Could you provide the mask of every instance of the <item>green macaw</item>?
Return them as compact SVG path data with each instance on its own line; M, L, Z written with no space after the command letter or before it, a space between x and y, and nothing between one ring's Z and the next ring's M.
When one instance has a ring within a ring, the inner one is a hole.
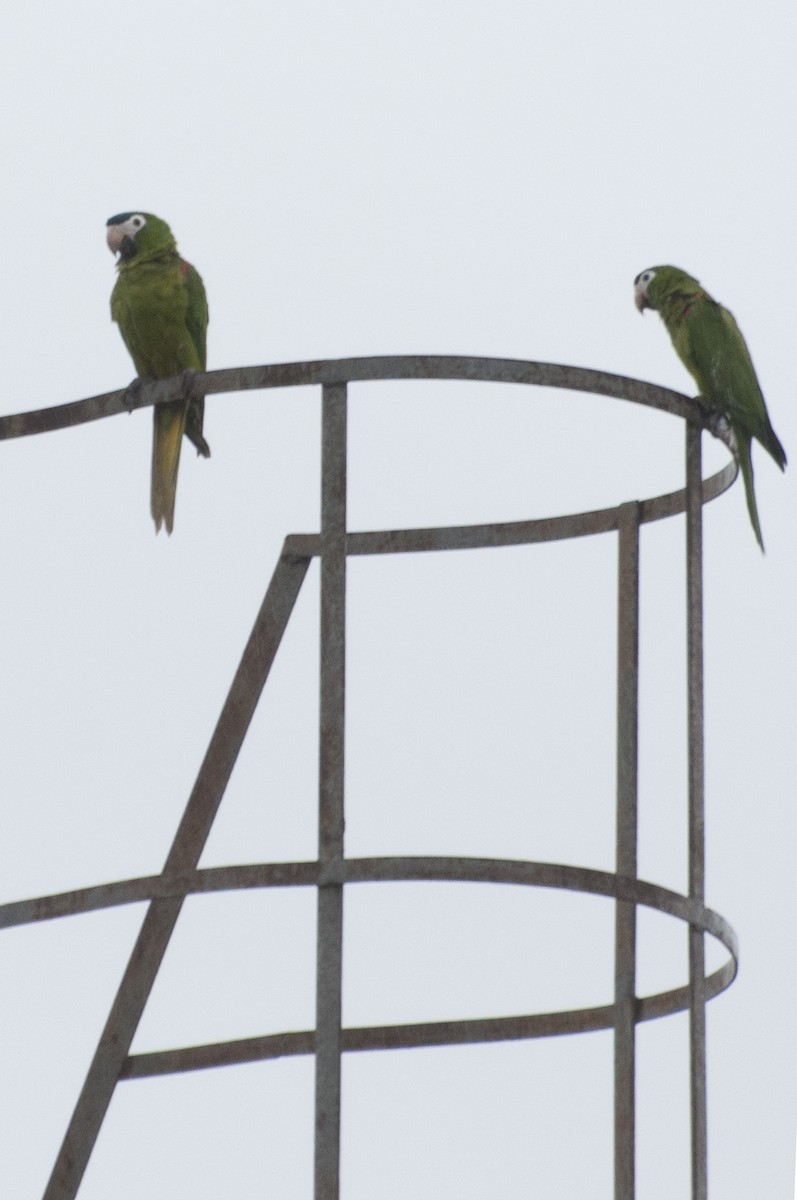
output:
M635 303L641 314L646 307L658 311L680 358L697 383L700 396L709 408L724 414L730 425L737 458L741 469L750 519L760 547L764 548L755 498L751 449L753 437L757 439L783 471L786 464L786 454L770 422L764 399L746 343L732 314L708 294L695 279L680 269L667 265L648 268L635 278Z
M145 212L127 212L111 217L107 222L107 242L112 252L119 255L117 266L119 274L111 296L111 318L117 322L140 379L162 379L186 373L185 398L154 406L151 509L157 532L164 523L168 534L172 533L180 450L184 433L204 457L211 453L202 433L205 398L193 392L190 373L206 370L206 338L208 307L203 282L195 268L180 257L172 231L162 219Z

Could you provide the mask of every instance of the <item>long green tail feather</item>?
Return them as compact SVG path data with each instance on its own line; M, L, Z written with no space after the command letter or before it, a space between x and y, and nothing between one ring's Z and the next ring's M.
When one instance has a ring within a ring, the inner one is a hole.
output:
M186 420L187 405L183 400L155 406L154 413L153 446L151 492L151 511L157 533L164 523L168 534L172 533L174 520L177 480L182 439Z
M753 470L751 452L751 440L749 436L745 439L737 434L736 439L738 459L742 474L745 490L748 512L760 548L764 553L764 546L757 509L754 488Z

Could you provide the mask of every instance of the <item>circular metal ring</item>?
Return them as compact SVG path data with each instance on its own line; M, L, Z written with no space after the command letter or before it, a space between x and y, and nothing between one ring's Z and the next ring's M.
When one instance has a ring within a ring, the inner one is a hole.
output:
M713 433L730 448L729 436L713 427L708 414L698 400L658 385L608 372L572 366L515 359L464 356L404 355L322 360L230 368L196 374L196 387L207 395L289 387L401 380L438 380L507 383L556 388L615 398L670 413ZM181 395L182 381L178 379L144 382L132 396L126 388L49 408L0 417L0 441L65 428L170 400ZM515 522L497 527L465 526L465 537L476 536L477 530L501 528L510 540L463 541L463 547L473 545L512 544L513 528L537 526L524 541L550 540L606 531L617 527L616 508L555 518L545 522ZM644 523L686 511L685 490L679 491L641 501L640 520ZM723 469L702 481L702 503L710 502L729 488L739 472L734 458ZM414 547L394 545L384 551L353 549L353 553L393 552ZM422 535L428 543L432 530L402 532ZM373 534L370 541L387 535Z
M334 870L317 862L268 863L209 868L179 874L144 877L0 906L0 928L14 926L126 904L215 892L280 887L341 885L368 882L477 882L550 888L595 895L656 909L716 938L730 953L726 962L701 982L708 1001L733 983L739 962L736 932L722 916L695 900L658 885L601 871L564 864L506 859L442 857L373 857L342 860ZM359 1051L527 1039L612 1028L614 1021L614 1004L588 1008L510 1017L461 1020L343 1029L342 1050ZM121 1076L126 1078L150 1076L314 1052L314 1031L298 1031L129 1056ZM689 1008L689 989L686 985L637 999L637 1021L644 1021L676 1013Z

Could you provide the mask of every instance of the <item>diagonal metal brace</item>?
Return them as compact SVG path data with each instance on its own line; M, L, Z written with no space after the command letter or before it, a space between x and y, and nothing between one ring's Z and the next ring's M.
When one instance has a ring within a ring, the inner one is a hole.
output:
M311 560L282 550L164 866L164 875L196 868ZM184 896L151 901L101 1036L42 1200L74 1200L131 1046L137 1028L183 904Z

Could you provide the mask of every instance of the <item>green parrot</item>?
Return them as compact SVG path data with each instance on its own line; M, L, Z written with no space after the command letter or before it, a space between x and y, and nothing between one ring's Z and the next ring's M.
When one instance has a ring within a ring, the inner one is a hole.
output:
M203 457L211 454L202 433L205 398L193 392L190 373L206 370L206 338L208 307L203 282L195 268L179 256L174 236L166 222L147 212L127 212L111 217L107 222L107 242L112 252L118 255L118 277L111 296L111 309L140 379L163 379L185 373L185 398L154 406L151 509L157 532L164 523L168 534L172 533L180 450L184 433Z
M732 314L708 294L695 279L676 267L666 265L649 268L635 278L635 303L641 314L646 307L658 311L680 358L697 383L700 396L708 407L724 415L730 424L732 439L742 474L750 519L760 547L764 548L755 498L751 450L753 437L761 443L782 470L786 464L786 454L770 422L764 399L746 343Z

